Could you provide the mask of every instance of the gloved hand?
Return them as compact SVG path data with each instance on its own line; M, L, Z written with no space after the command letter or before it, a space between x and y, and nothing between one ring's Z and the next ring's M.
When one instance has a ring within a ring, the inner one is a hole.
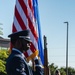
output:
M38 56L36 56L35 55L34 60L37 60L38 58Z
M38 50L35 50L35 52L33 54L31 50L28 50L28 51L24 53L25 57L26 57L28 62L31 60L33 60L37 58L38 58L38 52L39 54Z
M43 68L44 68L40 58L41 57L37 56L34 58L35 66L37 66Z

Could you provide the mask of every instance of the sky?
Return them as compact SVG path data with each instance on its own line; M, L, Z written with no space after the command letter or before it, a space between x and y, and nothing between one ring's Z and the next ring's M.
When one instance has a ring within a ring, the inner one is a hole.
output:
M74 61L75 57L75 0L38 0L39 11L40 23L41 26L42 40L43 43L43 36L45 35L47 38L47 44L48 56L48 60L49 64L54 63L56 66L61 67L66 67L66 40L67 28L67 24L63 22L69 21L67 22L69 23L68 38L68 66L71 67L75 68L75 59ZM2 33L3 31L3 35L0 35L4 38L8 38L7 36L11 33L12 29L12 25L14 16L14 9L16 0L0 0L0 23L3 25L0 25L1 28L3 28Z

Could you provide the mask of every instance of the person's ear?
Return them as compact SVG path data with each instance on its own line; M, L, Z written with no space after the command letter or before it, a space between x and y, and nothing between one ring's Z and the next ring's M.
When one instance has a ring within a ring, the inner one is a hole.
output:
M16 42L16 46L19 48L23 47L22 46L21 40L18 39Z

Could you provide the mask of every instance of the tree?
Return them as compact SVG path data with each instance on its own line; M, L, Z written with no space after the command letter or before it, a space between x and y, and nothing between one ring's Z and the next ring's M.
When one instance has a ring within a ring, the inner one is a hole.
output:
M4 35L3 34L2 30L4 29L0 27L0 35ZM1 22L0 25L3 25Z
M52 75L54 75L55 70L58 69L60 71L60 75L66 75L66 68L64 67L58 68L58 66L55 66L53 62L51 65L49 65L50 70L51 74ZM71 67L68 67L68 75L75 75L75 69Z
M57 66L55 66L53 62L51 65L49 65L50 70L51 74L52 75L54 75L55 70L59 67Z
M68 74L71 75L75 75L75 69L71 67L69 67L68 70Z
M66 75L66 72L64 67L61 67L60 70L61 75Z
M0 75L7 75L5 66L6 62L6 60L9 54L8 50L0 50Z

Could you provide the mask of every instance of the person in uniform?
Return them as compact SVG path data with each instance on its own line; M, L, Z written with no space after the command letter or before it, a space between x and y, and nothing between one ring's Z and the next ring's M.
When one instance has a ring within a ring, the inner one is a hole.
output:
M26 60L24 53L26 51L30 48L31 40L29 36L29 30L25 30L23 31L15 32L9 35L8 37L10 37L12 45L13 45L12 51L7 60L6 65L6 70L8 75L43 75L43 70L42 66L40 62L41 62L38 58L38 57L37 55L34 59L35 65L35 69L37 70L34 71L31 69Z

